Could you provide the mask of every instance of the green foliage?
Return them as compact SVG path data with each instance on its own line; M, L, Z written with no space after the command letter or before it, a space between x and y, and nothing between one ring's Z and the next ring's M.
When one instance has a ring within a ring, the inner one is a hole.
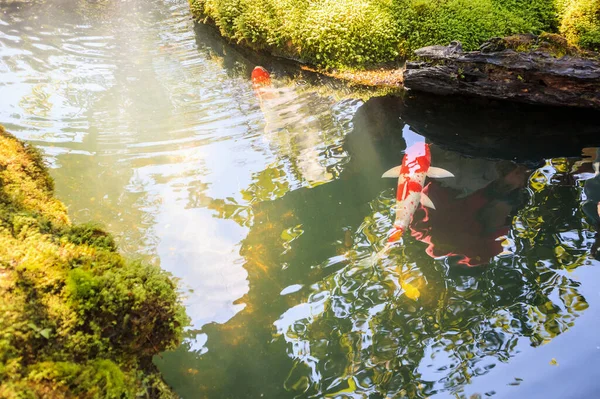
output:
M398 20L406 21L400 28L401 35L405 38L404 46L406 55L411 53L414 49L429 45L446 44L453 40L459 40L467 51L475 49L489 38L496 36L504 36L521 32L537 32L541 30L542 21L531 21L522 17L519 12L512 12L508 9L518 10L518 7L507 7L491 1L453 0L440 1L432 0L404 0L411 6L399 8Z
M588 50L600 51L600 1L596 0L559 0L561 10L563 15L560 27L561 33L565 35L570 44L578 46Z
M558 21L554 0L325 0L319 1L293 0L190 0L191 10L198 19L208 19L214 22L224 36L259 49L265 49L274 53L300 59L320 67L341 69L371 66L396 60L402 56L411 57L414 50L423 46L437 44L447 44L455 39L461 41L466 49L474 49L490 37L557 29Z
M124 373L119 366L109 359L96 359L83 364L78 364L70 362L41 362L32 367L28 377L30 381L60 387L69 387L70 392L76 396L93 397L100 397L110 399L116 399L135 396L135 383L131 380L131 376Z
M325 1L312 3L307 10L304 23L299 24L296 40L301 48L300 56L312 63L338 67L345 65L353 66L366 65L393 60L398 57L400 43L390 7L385 6L382 2L375 2L367 0L349 1L327 0Z
M556 0L493 0L493 4L503 12L512 13L518 18L522 19L531 29L517 33L538 33L542 31L556 32L559 24L559 15Z
M52 184L38 153L6 133L0 125L0 292L3 302L0 312L0 391L0 397L33 397L122 398L134 397L143 392L165 396L170 394L152 366L151 359L153 355L178 345L187 319L177 294L176 284L160 267L125 261L117 252L115 243L111 236L93 225L74 226L69 222L64 205L53 197Z

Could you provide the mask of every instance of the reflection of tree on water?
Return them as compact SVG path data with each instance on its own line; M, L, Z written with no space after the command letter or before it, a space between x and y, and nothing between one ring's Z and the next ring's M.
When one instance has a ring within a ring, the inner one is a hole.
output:
M577 189L571 187L560 193L560 199L574 198L567 209L551 207L557 187L548 184L532 196L529 202L518 214L509 234L516 255L493 259L489 267L462 273L445 261L436 261L423 255L423 246L406 237L406 264L397 264L401 252L395 251L377 268L360 261L368 256L376 242L391 226L390 206L391 196L387 194L372 202L372 214L358 230L355 247L348 252L356 261L313 286L307 304L298 305L304 312L289 311L276 324L288 342L290 354L296 361L293 379L285 384L304 395L336 395L346 392L391 396L426 397L444 390L458 391L475 376L485 373L499 361L506 361L516 353L518 338L527 337L533 346L544 343L572 326L576 315L587 307L585 300L577 291L578 283L564 275L563 270L573 266L566 258L575 262L586 253L591 240L571 241L572 247L564 247L569 236L582 234L586 227L578 207ZM399 277L399 268L402 275L420 289L421 295L417 301L407 298L395 282ZM548 219L550 215L562 215L548 223L527 226L521 221L524 214L533 220ZM549 251L544 237L554 237L556 241Z
M528 170L511 162L468 159L441 148L434 149L439 162L446 160L451 165L440 165L456 174L458 182L443 182L454 198L468 198L489 186L493 189L485 193L489 206L484 218L495 234L504 224L508 229L502 248L515 254L496 256L489 264L474 268L457 267L455 258L434 259L425 253L427 245L406 234L404 252L397 248L375 268L367 260L381 246L392 223L393 183L373 177L399 162L404 144L399 135L404 126L397 118L378 118L358 110L353 133L347 136L344 148L351 155L338 179L311 189L290 189L284 168L256 173L254 182L242 193L256 200L248 205L229 200L203 199L205 205L218 211L219 217L231 218L251 228L241 247L251 289L239 302L247 306L225 324L211 324L202 328L208 339L200 355L181 348L176 359L192 371L171 378L185 379L191 396L201 387L207 397L337 397L424 397L440 392L458 392L474 377L488 372L499 362L509 361L523 344L541 345L573 325L575 317L588 306L577 290L579 285L563 272L583 264L592 241L579 208L579 187L558 185L563 168L560 159L541 169L547 178L543 183L534 175L527 181ZM418 299L405 295L399 278L419 290ZM161 368L168 375L174 360L167 355ZM368 121L376 122L371 133Z
M241 246L240 252L245 258L244 267L248 272L249 292L236 302L246 307L225 324L208 324L201 329L209 337L200 354L181 348L174 354L166 354L159 365L168 382L178 387L178 393L184 397L196 397L198 392L204 392L206 397L269 397L289 397L282 385L292 366L292 360L287 356L284 341L279 338L273 339L273 323L288 309L307 300L305 288L321 280L334 269L339 269L344 264L319 265L342 249L347 250L343 243L345 232L355 230L360 224L369 200L388 185L383 179L372 179L372 175L382 175L383 167L372 155L390 147L390 140L380 143L373 143L366 132L345 143L345 150L357 154L363 153L367 158L358 157L351 165L337 151L328 151L324 154L334 170L345 170L339 179L311 188L300 188L295 174L288 169L277 164L253 175L253 182L241 191L242 202L233 198L215 199L207 197L201 189L190 191L190 207L207 207L215 211L215 216L234 220L241 225L251 227ZM398 140L393 149L398 155L403 147L403 140ZM297 290L281 296L285 288L295 285ZM337 242L341 233L343 241Z
M508 161L499 161L495 162L464 157L452 152L439 150L437 146L431 146L433 159L437 166L457 168L460 174L456 177L443 180L432 180L424 190L436 206L436 211L422 208L415 214L411 230L412 236L428 245L425 252L433 258L444 256L451 258L459 264L474 266L485 264L493 257L503 252L501 237L508 233L512 213L522 205L524 184L530 171L525 167L516 165Z
M577 283L561 275L560 258L537 262L546 251L544 242L527 247L526 242L535 237L560 235L584 228L580 214L579 222L564 232L564 223L578 208L576 189L561 193L560 198L574 197L570 209L560 209L565 220L526 228L519 224L524 214L535 221L557 211L544 206L556 187L549 184L533 195L528 205L519 212L509 236L517 249L515 257L496 258L489 267L463 273L444 261L436 261L425 255L423 245L410 238L406 239L406 264L396 264L400 252L396 251L377 269L359 260L368 258L390 227L392 220L393 191L389 190L371 203L371 211L358 230L345 254L332 256L325 262L319 260L328 252L323 244L314 248L315 256L301 250L312 245L291 241L292 253L283 255L286 239L298 239L283 233L300 224L308 234L315 234L307 214L298 214L285 209L300 209L292 204L301 201L315 190L325 190L327 186L286 194L289 200L262 204L255 209L253 227L242 248L251 284L250 291L241 301L248 307L223 326L211 325L203 329L209 336L207 353L200 364L211 364L212 356L232 353L228 370L258 361L278 361L280 366L286 365L285 374L278 366L270 378L281 378L290 394L304 396L354 392L423 397L445 389L458 390L472 378L493 368L496 361L506 361L515 354L519 337L527 337L534 346L545 342L571 326L576 315L586 307L585 301L577 292ZM281 358L282 342L278 340L271 342L270 325L279 314L284 314L275 324L288 344L287 351L294 362L293 366ZM399 277L398 268L406 280L421 291L418 301L405 297L396 283ZM278 298L278 293L290 283L302 281L311 286L310 290ZM207 371L202 367L200 380L219 372L218 368ZM322 265L301 277L315 261ZM573 251L585 254L585 243ZM291 271L280 266L287 258ZM327 265L338 270L329 276ZM251 371L245 371L259 380L263 378ZM320 237L312 242L326 242L325 237ZM219 373L218 379L228 377ZM268 306L270 296L274 301Z

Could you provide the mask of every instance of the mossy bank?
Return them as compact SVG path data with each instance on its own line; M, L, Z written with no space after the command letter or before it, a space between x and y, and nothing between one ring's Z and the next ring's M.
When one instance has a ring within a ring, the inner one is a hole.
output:
M104 398L173 397L152 364L152 356L179 344L187 319L172 278L158 267L125 261L117 252L115 243L110 235L93 226L70 224L64 204L53 197L53 183L44 166L39 153L10 135L0 125L0 299L0 398Z
M574 45L593 50L600 47L600 1L596 0L323 0L319 1L299 0L189 0L192 12L196 19L216 25L224 37L258 50L265 50L273 54L293 58L324 69L352 70L378 67L412 57L415 49L431 45L446 45L452 41L460 41L465 50L473 50L490 38L525 33L538 34L542 32L561 33Z

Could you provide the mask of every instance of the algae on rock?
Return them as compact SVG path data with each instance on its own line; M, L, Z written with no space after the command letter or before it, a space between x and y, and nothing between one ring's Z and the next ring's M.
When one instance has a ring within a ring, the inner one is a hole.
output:
M0 297L3 303L0 314L0 398L38 397L95 398L173 397L152 364L152 356L180 344L184 325L188 320L171 276L156 266L125 261L117 251L112 237L97 227L71 224L64 205L53 196L53 183L38 152L10 135L0 125Z

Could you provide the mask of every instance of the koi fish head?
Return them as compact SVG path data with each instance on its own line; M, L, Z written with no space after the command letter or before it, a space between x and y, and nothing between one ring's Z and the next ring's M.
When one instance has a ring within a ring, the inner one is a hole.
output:
M264 68L260 66L256 66L253 70L251 75L251 79L253 86L258 87L265 86L269 86L271 83L270 73Z
M418 142L406 149L402 165L401 173L407 174L422 173L426 173L430 167L431 163L431 155L429 145L424 142Z

